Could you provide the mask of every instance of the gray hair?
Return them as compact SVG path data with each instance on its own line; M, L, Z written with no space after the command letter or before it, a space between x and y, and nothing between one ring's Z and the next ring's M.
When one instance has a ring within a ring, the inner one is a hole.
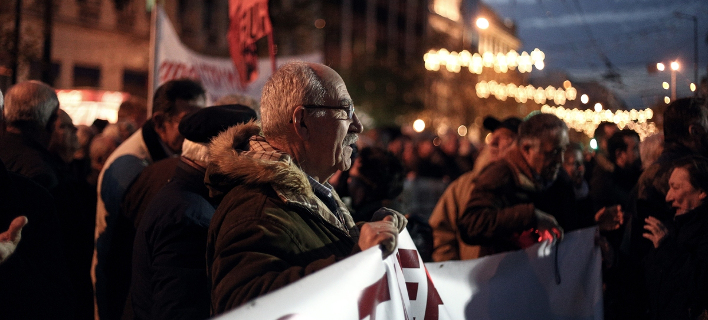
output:
M326 88L324 82L312 67L313 64L302 62L290 62L281 67L268 79L263 88L261 99L261 120L263 132L267 139L284 141L288 131L287 126L296 107L303 104L322 104L328 89L332 90L332 88ZM317 116L325 115L323 111L316 115Z
M53 88L39 81L26 81L17 84L9 89L6 94L4 114L8 123L24 122L35 123L45 127L52 116L57 110L59 106L59 102L56 93Z

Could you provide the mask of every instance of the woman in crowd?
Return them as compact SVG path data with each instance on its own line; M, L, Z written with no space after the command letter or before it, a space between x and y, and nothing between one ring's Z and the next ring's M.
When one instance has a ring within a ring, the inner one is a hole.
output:
M652 319L708 319L708 205L705 200L708 189L708 159L694 156L679 160L675 165L669 180L669 189L666 199L676 211L673 221L661 221L651 216L645 219L644 237L652 241L653 248L647 258L646 281L649 291L650 315Z

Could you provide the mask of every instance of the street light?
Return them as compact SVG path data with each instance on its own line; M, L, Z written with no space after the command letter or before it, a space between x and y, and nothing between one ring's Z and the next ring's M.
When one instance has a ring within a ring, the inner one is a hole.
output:
M676 99L676 72L679 68L679 64L676 60L670 63L671 69L671 101L675 101Z
M487 29L489 26L490 25L488 20L486 18L482 17L481 17L476 20L476 26L481 29Z
M694 83L698 84L698 37L697 20L697 16L676 11L674 11L673 15L677 18L682 19L692 20L694 25L694 62L693 60L694 68Z
M671 101L675 100L676 98L676 71L680 69L680 65L677 61L673 61L668 65L670 65L671 73L671 83L670 85L664 81L661 86L665 89L671 89ZM662 71L666 70L665 69L665 65L662 63L657 63L657 70Z

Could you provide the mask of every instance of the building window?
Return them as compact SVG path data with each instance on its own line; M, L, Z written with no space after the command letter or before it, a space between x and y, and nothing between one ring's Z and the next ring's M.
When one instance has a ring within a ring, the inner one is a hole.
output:
M147 98L147 94L148 88L147 89L148 79L148 73L144 71L124 70L123 75L123 91L138 97Z
M54 87L60 71L60 63L52 63L50 67L49 74L47 79L42 79L42 69L43 65L41 61L31 61L30 66L29 79L36 80L44 81L50 86Z
M100 87L100 83L101 71L99 67L81 66L74 66L74 76L73 87L89 87L96 88Z

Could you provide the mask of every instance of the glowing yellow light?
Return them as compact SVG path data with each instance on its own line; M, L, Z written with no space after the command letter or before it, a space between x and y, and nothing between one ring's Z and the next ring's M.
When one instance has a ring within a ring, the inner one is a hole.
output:
M468 131L467 127L464 125L460 125L457 131L459 136L466 136Z
M665 96L664 99L665 104L669 104L671 101L669 97L667 96Z
M570 88L572 86L570 81L569 80L565 80L563 83L563 87L566 89Z
M666 70L665 69L665 65L662 63L657 63L657 70L662 71Z
M694 92L696 91L696 85L694 83L690 83L690 87L689 85L691 91Z
M413 129L417 132L422 132L425 128L425 123L422 119L418 119L414 121L413 125Z
M485 29L489 28L489 22L486 18L482 17L481 17L476 20L476 26L481 29Z
M598 102L598 104L597 102L594 106L594 110L597 112L600 112L602 109L602 104Z
M671 69L675 71L679 69L679 63L677 61L673 61L672 63L671 61L670 67L671 65Z
M663 82L662 85L663 89L667 89L667 91L670 87L668 82Z
M581 101L583 104L587 104L589 102L589 98L587 94L583 94L581 97Z
M543 70L543 69L545 66L544 62L542 61L536 61L534 64L535 67L539 70Z

